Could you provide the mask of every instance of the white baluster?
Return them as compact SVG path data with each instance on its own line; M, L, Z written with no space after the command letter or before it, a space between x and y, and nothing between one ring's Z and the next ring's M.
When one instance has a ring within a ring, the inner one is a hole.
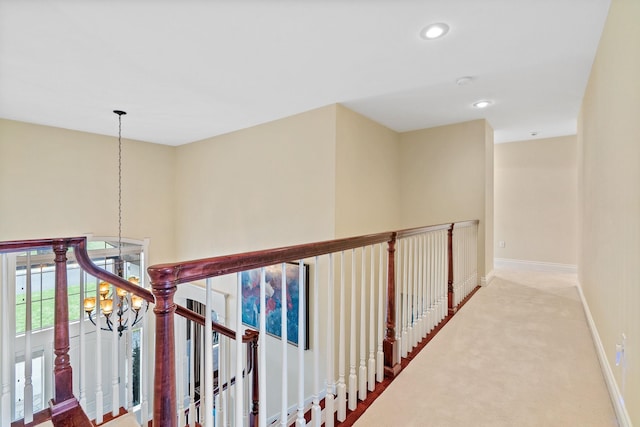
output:
M431 296L430 290L432 267L430 263L431 252L430 241L432 233L428 233L424 235L424 241L423 243L425 252L424 259L424 304L423 315L425 323L425 336L431 331L430 298Z
M200 386L200 424L205 424L208 418L212 418L213 413L207 413L206 404L205 376L207 376L205 365L205 352L204 335L200 336L200 376L199 380ZM216 415L213 419L213 425L217 427L225 424L220 423L220 419L226 416L228 407L218 411L216 407L216 395L213 398L213 405L216 411ZM221 375L226 375L226 370L224 374L223 374L219 363L218 365L218 386L225 383L224 379ZM202 334L205 332L204 326L197 326L200 330ZM221 347L218 347L218 363L221 362L220 357L220 351ZM222 389L218 387L218 397L222 395ZM207 304L207 297L205 294L205 311Z
M423 249L424 253L423 260L423 306L424 336L426 337L430 330L429 317L429 299L428 301L429 295L428 289L430 269L429 262L429 257L430 253L428 243L430 234L423 234Z
M304 264L301 259L299 262L299 276L298 281L299 285L298 314L298 396L298 402L296 426L301 427L306 425L304 414L305 401L304 396L304 366L305 334L306 329L305 320L305 290L306 282L305 284Z
M236 305L236 326L235 349L236 369L235 376L236 380L235 385L235 397L234 401L235 405L234 417L235 425L239 426L243 419L243 398L244 394L242 377L243 371L243 361L242 324L242 286L241 273L237 273L237 280ZM286 301L286 289L285 282L283 279L283 301ZM283 341L286 346L286 336L283 332ZM286 352L282 357L286 360Z
M440 321L441 309L438 304L440 276L442 267L440 263L441 250L440 245L440 240L442 236L441 232L437 232L429 237L429 262L431 266L431 273L429 277L430 282L429 287L430 296L429 297L429 313L431 317L431 321L429 324L429 331L432 331Z
M175 362L176 368L176 380L177 410L178 426L185 426L186 422L184 403L185 398L184 387L185 378L184 377L184 368L186 347L181 344L186 342L185 332L186 328L185 321L181 316L175 316L174 319L175 342L180 344L175 346L176 350ZM130 326L128 330L132 329Z
M385 307L386 300L384 297L384 255L383 257L384 249L382 242L379 246L378 280L378 329L377 346L376 369L376 381L381 382L384 378L384 362L383 343L385 332L386 320L384 314L386 310L386 305Z
M470 261L471 265L471 271L472 277L471 290L475 289L475 287L479 284L477 274L477 244L476 239L477 227L475 223L471 231L471 257Z
M223 390L223 386L229 381L230 373L229 374L230 346L230 339L221 335L218 339L219 344L218 349L218 394L214 402L216 412L216 416L213 419L215 427L218 427L227 425L227 415L230 412L228 395L230 390ZM203 369L200 369L200 384L202 384L202 373ZM200 419L203 420L202 408L200 411ZM202 399L202 391L200 391L200 399Z
M350 362L348 396L348 406L349 410L354 410L357 405L357 386L356 363L356 289L357 285L356 276L356 253L355 249L352 249L351 260L352 258L351 269L351 280L350 317L350 334L349 336Z
M418 249L417 252L418 254L417 259L418 269L417 292L418 327L417 342L418 344L425 335L424 330L425 331L423 314L424 306L424 257L423 238L423 234L416 237Z
M402 327L401 350L401 357L407 357L408 351L408 335L409 311L408 295L409 283L409 259L408 240L404 238L399 245L400 254L403 260L403 270L402 291L400 303L402 313L401 320Z
M127 370L126 370L128 377L125 385L127 393L126 394L125 407L129 412L133 412L133 337L133 331L134 311L132 308L132 294L128 292L126 296L128 307L128 326L125 337L126 341L126 349L125 353L127 358ZM181 402L185 402L183 398Z
M96 278L96 300L95 315L96 347L96 365L98 372L96 379L96 424L103 424L104 408L104 394L102 388L102 380L103 376L102 367L102 351L101 328L102 321L101 316L102 307L100 303L99 284L98 278Z
M472 265L471 261L472 253L471 236L472 228L471 226L467 228L466 239L467 252L466 273L466 290L465 297L470 293L473 288L471 285L472 271Z
M195 366L194 362L195 358L195 321L189 321L189 330L190 334L189 351L190 358L189 359L189 407L189 414L188 418L190 427L194 427L196 419L195 392Z
M429 300L429 285L430 281L429 279L431 271L429 263L430 252L429 245L429 241L430 233L427 233L422 236L423 254L423 311L423 321L424 325L423 334L425 338L430 331Z
M204 369L201 373L201 380L200 378L201 387L200 391L201 405L204 398L204 414L200 414L203 419L205 427L213 427L213 387L213 354L212 319L213 298L212 297L212 278L207 278L205 282L205 324L202 329L203 333L204 349ZM241 292L237 294L240 299ZM202 377L204 373L204 380Z
M112 308L113 310L110 315L112 320L112 329L111 333L112 343L112 354L111 399L112 408L111 409L112 416L115 417L119 414L120 403L119 388L119 362L120 356L118 324L119 326L117 311L118 310L116 289L115 285L112 285L111 290L111 296L113 304Z
M460 241L461 251L460 258L461 256L460 264L461 276L460 286L461 288L460 293L460 297L457 303L460 303L466 294L466 290L467 268L466 270L467 262L467 254L466 235L467 227L463 227L460 231L461 237Z
M287 301L286 270L286 264L282 262L281 267L281 344L282 354L281 367L282 371L281 382L281 389L282 393L281 398L281 405L280 424L285 427L287 426L288 418L288 386L287 369L288 365L287 356L287 311L288 305Z
M319 366L319 288L319 257L316 255L314 264L313 293L313 371L313 397L311 413L311 422L314 427L320 427L321 423L321 413L319 393L320 391ZM260 423L260 425L266 425L261 423Z
M154 364L150 362L148 355L153 354L150 350L153 344L151 338L151 334L147 332L147 326L148 322L146 313L140 310L142 317L140 332L140 343L139 353L140 367L140 381L139 385L140 395L140 417L141 425L147 425L149 420L148 399L148 394L150 379L149 371L154 369ZM146 272L146 259L145 255L149 244L149 239L145 239L143 245L144 249L140 254L140 272ZM140 279L140 286L146 289L146 274L142 273ZM149 305L149 302L144 303Z
M461 267L462 249L460 244L461 242L460 236L461 232L459 227L454 226L454 238L453 242L454 246L454 301L456 309L459 303L461 291L461 282L462 274Z
M80 277L79 304L80 310L79 333L80 358L79 369L79 403L83 410L87 413L86 384L86 330L83 307L85 290L86 274L84 271L80 271Z
M246 369L247 374L242 379L244 386L243 417L242 426L248 426L249 422L249 414L251 409L250 400L251 383L250 378L251 378ZM249 356L247 351L249 344L245 345L245 351L243 351L243 367L248 368L248 358Z
M443 229L441 236L441 273L439 291L439 303L440 312L439 321L443 319L448 313L448 256L448 231L446 234Z
M335 337L333 308L334 304L333 287L334 289L334 254L329 254L329 267L327 293L328 297L327 310L327 316L326 369L327 373L325 403L325 426L330 427L334 426L335 403L334 394L335 373L334 368L334 341Z
M377 324L375 317L375 303L376 299L375 286L375 246L370 246L370 273L369 304L369 356L367 370L368 377L367 382L369 391L373 391L375 388L376 363L375 358L375 340L376 336L375 333Z
M444 294L446 299L448 297L447 270L447 264L446 257L448 252L446 236L441 232L434 237L434 257L433 261L436 269L436 273L434 279L434 327L440 323L447 311L448 300L445 299L444 306L442 308L442 295Z
M420 343L425 335L425 306L424 302L425 294L424 290L425 272L424 264L425 262L424 233L417 236L418 246L418 286L418 314L419 330L418 343Z
M367 395L367 378L366 355L366 330L367 332L366 316L366 247L361 248L361 277L359 290L360 294L360 361L358 377L358 396L360 400L365 400Z
M407 256L409 264L408 279L408 292L407 296L408 306L408 322L407 333L408 339L407 348L407 352L410 352L415 345L414 333L415 317L415 299L414 295L415 285L415 261L414 246L413 239L409 237L408 242L409 247Z
M346 395L345 372L345 359L346 355L345 342L345 279L344 256L344 250L341 254L341 277L340 281L339 324L339 357L338 361L339 365L338 373L337 398L338 401L337 416L338 421L343 422L346 418Z
M25 424L33 422L33 396L32 373L32 345L31 340L32 336L32 286L31 257L30 252L27 252L26 281L25 319L25 353L24 376L25 379L23 396L24 398L23 416ZM41 265L40 277L42 282L42 266Z
M11 376L10 367L14 365L14 361L10 358L11 353L10 348L14 341L15 333L11 334L10 323L10 315L11 307L9 293L9 264L7 254L0 254L2 264L1 269L2 275L0 283L0 289L1 295L0 300L2 304L1 314L2 318L2 336L4 337L2 347L2 356L1 360L2 364L2 385L0 409L0 424L9 426L11 423L11 389L10 382ZM12 272L15 274L15 267Z
M447 311L448 300L446 298L448 298L448 274L447 270L448 266L447 261L448 247L447 238L443 231L437 235L434 243L435 249L435 255L434 262L436 266L435 288L435 312L436 314L434 326L440 323ZM443 293L445 295L445 303L441 303Z
M415 285L414 295L415 307L415 314L414 342L414 346L417 346L421 341L423 329L422 324L422 295L421 291L422 271L422 252L420 235L414 237L415 245L414 253L415 273L414 281Z
M259 362L258 366L259 382L259 426L266 426L267 385L266 384L266 299L266 271L263 266L260 273L260 307L259 336Z

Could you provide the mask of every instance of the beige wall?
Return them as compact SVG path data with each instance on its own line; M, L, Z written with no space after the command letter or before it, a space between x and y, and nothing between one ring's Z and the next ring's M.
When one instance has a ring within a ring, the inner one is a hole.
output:
M336 142L336 223L335 234L337 238L392 230L397 228L399 221L399 134L338 104L337 109Z
M613 0L591 73L583 101L579 139L579 185L580 193L579 212L581 241L579 259L579 278L603 345L610 368L623 395L627 410L634 425L640 425L640 286L640 79L640 3L636 0ZM626 336L626 369L615 365L615 345L621 342L623 332Z
M117 138L0 119L0 240L77 236L89 233L98 236L118 236L118 183L117 172L118 147ZM131 238L150 238L150 262L162 262L174 259L174 148L166 146L123 139L123 222L122 235Z
M176 205L180 207L177 215L178 259L191 259L333 239L335 224L335 173L336 106L332 105L217 137L178 147L177 162ZM283 355L280 340L267 337L267 363L274 368L267 371L267 382L273 385L273 395L267 401L267 413L272 416L280 407L280 368ZM227 318L227 325L236 329L236 278L226 276L214 280L213 287L229 294ZM324 292L319 295L320 317L326 310L327 298ZM312 352L305 352L307 377L311 376ZM297 361L296 347L287 346L287 360ZM293 385L289 387L289 402L295 402L297 390ZM319 335L320 342L326 342L326 330L321 323ZM289 363L290 378L295 378L296 363ZM307 395L311 395L312 382L306 382Z
M577 263L577 140L576 135L570 136L499 144L495 146L495 258L574 265ZM498 241L505 241L505 248L499 248Z
M408 227L491 216L492 204L486 205L486 190L491 187L485 161L492 158L492 130L484 120L400 135L337 104L176 148L125 140L124 153L123 236L151 238L151 263L177 261L335 238ZM117 142L116 138L0 120L0 240L32 238L54 235L117 234ZM216 279L214 288L235 295L235 278ZM228 325L234 328L235 298L229 297ZM52 175L64 177L59 194L52 194ZM326 292L319 293L320 319L328 305ZM274 364L282 358L279 345L268 353ZM321 344L326 341L326 325L322 320L319 334ZM290 361L295 359L293 346L288 349ZM322 276L328 275L326 266L319 269ZM270 406L278 405L278 399L271 399ZM268 375L278 377L276 369Z
M329 106L280 120L178 147L177 152L176 205L180 207L176 216L177 241L177 255L179 259L192 259L332 239L334 230L335 134L335 106Z
M494 263L494 250L493 239L495 226L494 213L495 204L494 203L494 151L495 147L494 142L494 133L493 129L489 123L485 120L485 214L483 227L485 236L484 245L485 267L483 278L483 284L490 280L493 275Z
M493 147L487 140L487 125L484 119L463 123L410 132L401 134L400 155L400 185L401 227L405 228L475 219L480 219L478 260L480 276L484 277L491 272L492 258L485 260L485 234L492 229L486 227L486 214L492 215L492 206L487 207L487 188L493 184L487 181L487 163L493 155L487 155L487 150ZM488 241L492 242L494 236L487 236Z

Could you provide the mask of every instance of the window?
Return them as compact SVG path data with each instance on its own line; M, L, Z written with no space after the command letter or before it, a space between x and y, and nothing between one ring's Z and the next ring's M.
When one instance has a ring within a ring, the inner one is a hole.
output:
M24 333L26 329L27 289L31 284L31 331L37 331L53 327L55 308L54 300L55 290L55 273L54 252L50 249L19 253L16 257L15 291L16 303L15 319L16 331L16 336ZM81 308L84 297L95 296L97 282L96 278L83 272L75 260L72 249L67 252L67 278L69 317L69 321L78 321L83 312ZM88 249L89 255L94 263L108 271L115 273L115 265L119 254L117 242L106 240L88 241ZM136 276L141 277L141 262L143 247L140 243L122 243L122 256L124 260L124 277ZM82 282L84 286L84 295L80 297L80 291Z

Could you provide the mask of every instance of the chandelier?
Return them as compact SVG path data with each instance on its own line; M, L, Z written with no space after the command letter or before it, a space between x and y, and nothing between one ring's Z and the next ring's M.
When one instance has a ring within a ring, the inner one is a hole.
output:
M116 298L110 297L111 285L103 281L98 284L100 312L105 315L106 321L106 327L101 327L101 329L111 331L117 329L120 337L128 327L129 317L128 313L130 308L135 312L134 317L131 323L131 328L139 323L142 318L139 313L144 303L144 298L131 294L124 290L116 287L115 292ZM95 321L92 314L96 306L96 297L89 297L84 299L84 309L92 323L96 325ZM139 285L139 279L133 276L128 278L129 282ZM115 316L112 316L115 310ZM148 304L145 310L148 309Z
M101 327L101 329L110 331L117 330L120 337L129 326L132 328L141 321L140 311L143 305L145 305L145 313L148 307L143 298L132 294L122 289L115 287L115 296L109 294L111 290L111 285L107 282L99 282L98 289L100 309L97 313L101 312L106 317L106 327ZM119 277L124 277L124 260L122 254L122 150L121 125L122 115L126 115L126 112L119 110L112 111L118 115L118 121L119 125L118 132L118 256L115 263L116 273ZM96 325L95 321L92 314L96 307L96 297L89 297L84 299L84 309L92 323ZM133 276L128 278L128 281L139 286L139 279ZM130 325L128 324L130 315L129 309L135 313Z

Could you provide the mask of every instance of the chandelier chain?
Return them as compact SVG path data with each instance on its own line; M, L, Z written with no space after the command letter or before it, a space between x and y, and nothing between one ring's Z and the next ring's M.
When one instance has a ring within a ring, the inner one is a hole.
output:
M121 136L122 130L122 115L126 114L126 112L119 110L114 110L114 113L118 115L118 255L117 274L123 278L123 270L122 247L122 140Z

